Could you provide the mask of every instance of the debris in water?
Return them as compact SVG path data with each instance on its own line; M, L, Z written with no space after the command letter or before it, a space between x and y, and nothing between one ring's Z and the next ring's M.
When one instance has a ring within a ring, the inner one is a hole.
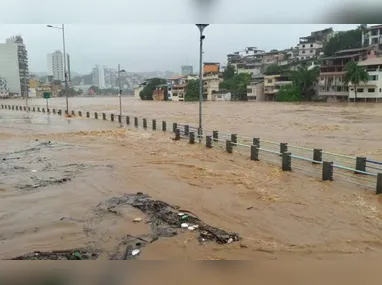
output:
M132 252L132 256L135 256L139 254L140 252L140 250L138 249L134 249Z
M14 258L4 259L7 260L93 260L97 259L101 252L97 250L85 249L74 249L72 250L60 250L56 251L44 252L37 251L20 256Z
M36 172L38 171L36 170L31 170L31 172L35 173Z
M188 229L188 230L193 231L195 228L193 226L189 226Z
M138 223L142 221L142 218L138 217L140 218L135 218L133 221L134 223Z
M188 215L185 215L180 218L183 220L184 220L188 219Z
M186 223L182 223L181 226L181 228L188 228L188 224Z
M231 238L226 242L229 244L233 242L233 239Z
M184 216L185 214L180 212L179 214L178 212L178 216Z

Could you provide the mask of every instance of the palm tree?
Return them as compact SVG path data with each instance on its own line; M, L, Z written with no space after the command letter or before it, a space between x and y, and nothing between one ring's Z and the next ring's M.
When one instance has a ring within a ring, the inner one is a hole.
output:
M358 85L362 82L366 83L368 80L369 75L367 71L363 68L359 66L358 66L357 62L353 61L351 61L346 64L345 69L346 72L344 78L344 82L348 84L349 83L353 84L354 85L355 97L355 102L357 99L357 85Z
M302 66L298 66L297 70L292 72L292 81L295 86L298 87L301 92L302 95L305 100L309 100L311 99L309 94L312 94L308 91L311 91L314 85L318 80L319 71L319 67L317 66L316 66L311 69L307 69L309 68L305 65L300 65Z

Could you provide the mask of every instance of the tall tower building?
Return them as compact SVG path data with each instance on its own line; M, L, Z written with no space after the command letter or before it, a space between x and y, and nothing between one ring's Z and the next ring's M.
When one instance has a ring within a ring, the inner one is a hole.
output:
M65 81L64 72L64 57L62 52L58 50L53 53L49 54L48 54L47 58L48 68L49 75L52 75L54 80L59 80L63 82ZM67 77L68 83L70 80L70 75L69 77L70 71L70 63L69 56L70 55L66 54L67 62L66 60L67 65L66 68L67 66L68 79Z
M193 74L193 66L185 65L186 66L181 66L181 74L182 76L186 76L192 74Z

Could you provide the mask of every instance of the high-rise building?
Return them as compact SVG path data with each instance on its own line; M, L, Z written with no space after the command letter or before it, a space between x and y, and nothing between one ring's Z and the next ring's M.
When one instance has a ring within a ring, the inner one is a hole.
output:
M96 66L92 71L92 79L93 85L94 85L101 89L105 89L106 88L105 79L105 68L104 66L96 65Z
M104 68L105 84L108 88L112 88L112 87L116 86L117 75L117 71L116 69Z
M28 57L26 48L22 38L20 35L6 39L6 43L0 44L0 77L7 81L7 86L9 93L14 94L24 95L28 89L28 79L29 75L28 64Z
M7 97L9 95L9 91L7 86L7 82L4 78L0 78L0 98L3 97Z
M181 66L181 74L182 76L186 76L192 74L193 74L193 66L185 65L186 66Z
M47 59L48 69L49 75L53 75L53 79L55 80L59 80L63 82L65 81L64 72L64 63L63 59L64 59L63 53L58 50L53 53L49 54L48 53ZM69 77L70 71L70 63L69 56L67 53L66 55L67 61L66 59L67 67L66 65L68 75L67 76L68 83L70 80L70 75Z

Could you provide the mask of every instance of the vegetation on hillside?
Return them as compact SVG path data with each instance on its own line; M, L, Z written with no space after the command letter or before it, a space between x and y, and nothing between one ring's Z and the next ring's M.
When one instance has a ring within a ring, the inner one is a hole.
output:
M158 78L153 78L148 82L140 93L139 95L142 100L153 100L152 94L153 92L156 88L156 86L160 85L165 84L167 83L166 79Z
M289 85L291 86L282 86L279 91L277 95L276 100L280 102L293 102L302 101L302 97L299 88L293 85Z
M187 85L186 92L184 100L187 101L199 101L199 91L200 83L199 79L195 80L189 80Z
M247 101L247 87L250 83L251 79L251 74L245 73L241 73L239 74L235 74L229 79L225 80L219 84L219 88L222 89L226 89L230 91L231 93L231 100L238 101Z
M264 72L265 75L277 75L281 74L282 70L283 71L281 67L280 66L276 64L271 64L273 65L269 65Z
M326 57L327 56L333 56L335 52L346 49L361 48L362 46L362 35L363 31L368 27L364 24L362 24L355 29L346 31L340 31L335 34L325 45L323 50Z
M351 61L346 64L345 69L346 74L345 72L344 80L346 83L350 83L354 85L355 99L356 102L357 98L357 86L362 82L366 83L368 80L369 75L367 71L363 68L359 66L358 67L358 63L354 61Z

